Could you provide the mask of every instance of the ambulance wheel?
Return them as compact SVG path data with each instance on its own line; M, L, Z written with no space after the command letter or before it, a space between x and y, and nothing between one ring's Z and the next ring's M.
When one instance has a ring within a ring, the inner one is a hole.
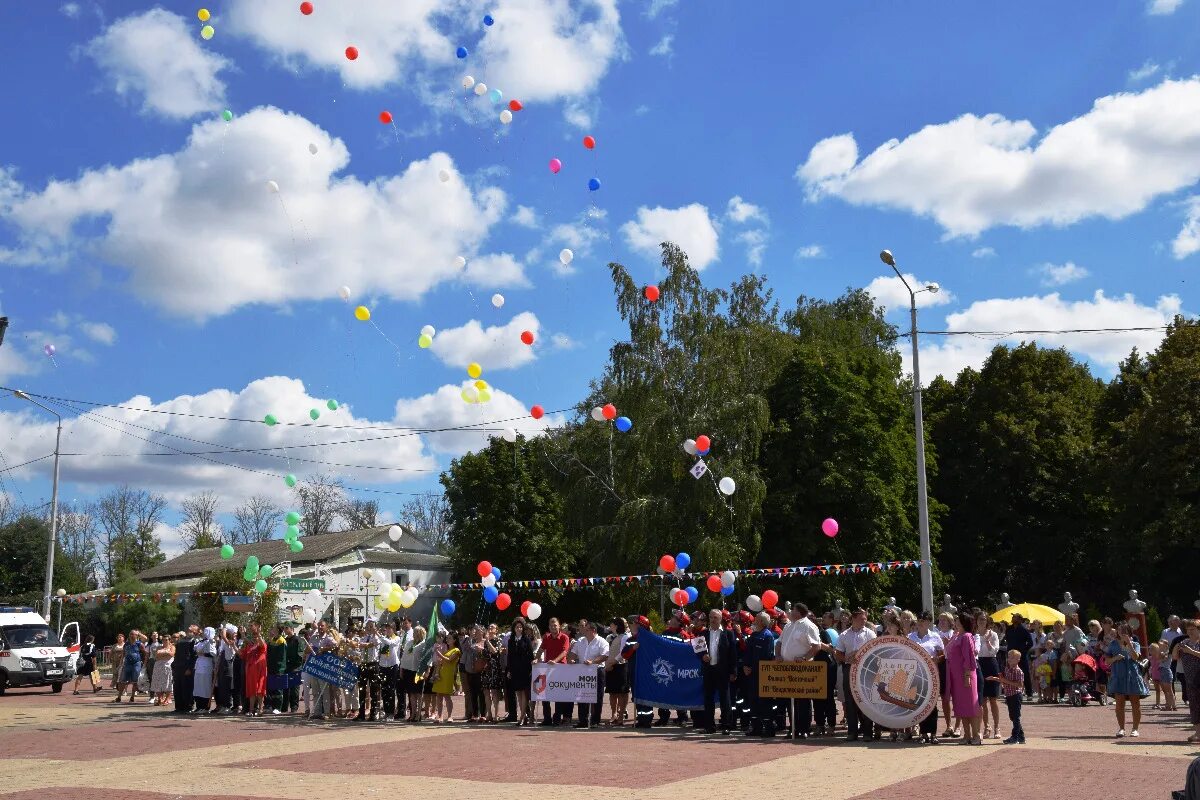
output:
M51 689L52 693L61 693L64 684L60 683L53 683Z

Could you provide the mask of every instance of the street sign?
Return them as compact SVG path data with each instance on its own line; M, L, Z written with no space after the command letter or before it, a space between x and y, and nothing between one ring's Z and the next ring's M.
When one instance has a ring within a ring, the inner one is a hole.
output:
M280 581L280 591L306 591L314 589L325 590L326 586L324 579L311 579L285 578Z

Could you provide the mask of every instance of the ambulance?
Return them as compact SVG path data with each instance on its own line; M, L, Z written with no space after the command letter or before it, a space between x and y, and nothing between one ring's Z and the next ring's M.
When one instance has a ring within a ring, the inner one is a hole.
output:
M53 693L61 692L63 685L74 679L80 643L78 622L70 622L56 635L44 619L30 607L0 606L0 696L9 688L50 686Z

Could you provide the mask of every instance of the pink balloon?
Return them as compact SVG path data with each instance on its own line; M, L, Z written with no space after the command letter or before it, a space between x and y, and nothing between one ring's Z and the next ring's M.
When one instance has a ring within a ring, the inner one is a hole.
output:
M836 520L831 518L827 518L822 522L821 529L826 536L831 538L836 536L839 531L839 526Z
M557 158L552 158L549 162L549 168L551 172L555 174L559 173L562 167L562 162Z

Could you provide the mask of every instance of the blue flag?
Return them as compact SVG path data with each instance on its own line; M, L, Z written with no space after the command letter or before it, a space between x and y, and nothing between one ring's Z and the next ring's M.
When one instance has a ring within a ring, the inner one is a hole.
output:
M689 643L667 639L641 628L637 635L638 645L634 661L633 694L635 703L663 708L688 710L704 708L701 662Z

